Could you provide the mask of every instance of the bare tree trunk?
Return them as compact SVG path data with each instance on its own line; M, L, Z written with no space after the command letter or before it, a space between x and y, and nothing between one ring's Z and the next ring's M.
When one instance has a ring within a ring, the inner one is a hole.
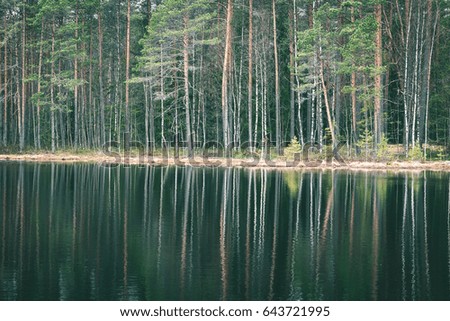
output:
M20 151L23 151L25 144L25 114L26 92L26 72L25 74L26 66L26 21L25 2L23 3L22 24L22 63L21 65L22 69L21 90L21 98L20 123L19 146Z
M105 123L105 103L103 87L103 41L102 20L101 9L99 9L98 16L98 50L99 60L98 64L99 72L99 92L100 114L100 124L101 144L105 144L106 140Z
M330 107L328 95L328 89L326 86L324 76L324 71L323 62L320 58L319 64L320 72L320 78L323 92L324 96L326 110L328 123L331 134L332 140L332 146L335 147L336 145L336 141L334 128L334 124L332 116L330 109Z
M189 21L189 17L185 13L184 20L184 31L183 50L184 72L184 98L186 121L186 137L188 152L188 156L189 158L193 157L192 137L191 130L191 124L189 100L189 56L188 52L189 48L189 37L188 33Z
M376 145L380 143L381 139L381 97L382 93L381 86L381 81L382 73L381 75L382 59L382 4L377 4L375 8L375 17L377 24L377 30L375 40L375 81L374 88L375 92L374 101L374 136Z
M436 32L440 14L437 7L435 14L435 20L433 28L431 35L431 40L428 57L426 73L427 74L426 83L426 90L425 113L425 118L424 141L424 154L425 160L427 156L428 132L428 121L429 107L430 89L431 71L431 67L433 54L436 35ZM431 19L432 15L431 16L432 8L432 0L428 0L428 19Z
M290 73L289 77L290 83L290 138L292 139L295 135L295 92L294 85L295 87L294 78L294 38L293 33L296 32L293 27L294 20L293 16L294 14L293 9L290 5L289 12L289 61Z
M255 81L255 120L253 142L255 146L253 150L256 149L256 144L258 135L258 130L259 110L259 97L260 79L259 75L260 75L258 68L258 60L256 56L255 59L255 72L256 76Z
M121 70L121 49L120 20L121 22L120 15L121 1L119 0L117 4L116 17L116 54L117 54L116 58L115 85L115 93L114 116L114 129L116 137L116 141L120 139L121 131L121 122L120 117L121 119L122 97L122 93Z
M54 110L55 106L54 99L54 81L55 73L54 69L55 49L55 19L53 16L52 25L52 29L51 52L51 72L50 91L51 107L50 105L51 127L51 149L53 153L56 151L56 143L55 120L55 114Z
M165 97L164 89L165 91L164 84L164 79L163 58L163 51L162 42L160 45L160 98L161 119L161 149L164 149L166 143L165 132L165 117L164 115L165 111L164 102Z
M276 13L276 9L275 0L272 0L272 5L273 27L274 54L275 68L275 105L276 111L275 109L276 119L276 150L278 155L282 155L281 136L281 124L280 101L280 94L279 75L278 56L277 36Z
M253 151L253 143L252 139L253 127L253 117L252 110L253 106L252 102L253 94L253 0L249 0L249 32L248 55L248 129L249 145L250 151Z
M16 92L14 97L16 100L16 104L17 112L16 110L17 118L17 131L14 131L14 144L16 144L17 137L16 136L17 132L19 135L19 145L20 143L20 138L22 130L21 127L22 123L21 118L22 115L21 110L21 97L20 74L19 53L19 42L17 41L14 48L15 66L15 79L14 79L16 84L15 89Z
M7 118L8 100L8 60L7 39L8 41L7 35L5 35L4 42L4 115L3 119L4 123L3 130L3 146L7 147L6 146L7 144L8 124ZM4 30L7 30L7 19L5 14L4 21Z
M149 85L147 81L144 81L143 84L144 98L145 106L144 104L145 112L144 126L145 128L145 154L148 155L149 150L148 152L149 140L150 140L149 135L149 100L148 89Z
M126 152L130 149L130 139L131 135L130 130L130 121L129 98L129 94L130 64L130 35L131 13L131 0L127 0L127 14L126 37L126 59L125 76L126 80L125 85L125 135L128 137L125 137L124 146Z
M36 134L37 148L41 150L41 132L40 107L41 109L40 103L41 85L42 71L43 49L43 40L44 18L42 18L41 25L40 37L39 52L38 73L37 94L38 92L37 107L37 136Z
M267 101L267 92L268 84L267 69L266 48L263 42L263 56L261 60L262 65L260 69L262 74L261 78L262 80L262 86L261 90L262 100L261 106L262 112L262 140L261 140L263 147L263 159L268 159L270 156L270 139L268 133L268 124Z
M2 139L3 133L3 129L6 124L6 120L2 117L4 117L3 110L0 110L0 144L3 144ZM0 94L1 92L3 87L2 86L3 77L4 76L0 75ZM0 51L0 68L1 66L1 59L2 53L0 49ZM4 66L4 69L6 69L6 66ZM0 48L1 50L1 46L0 44ZM6 38L7 37L3 38L6 39Z
M233 143L238 145L234 145L234 148L240 149L241 143L240 138L241 140L241 118L242 92L243 56L244 54L242 49L241 51L239 63L239 73L237 72L237 68L234 68L234 83L237 91L237 95L235 95L235 91L233 91L234 102L233 123L234 121L233 138ZM240 47L244 49L244 33L243 20L242 18L241 37L241 42Z
M294 9L293 15L293 19L294 27L293 25L294 47L294 65L295 75L297 90L298 114L299 132L299 141L302 146L304 145L303 126L302 116L301 111L301 93L299 89L300 87L300 80L297 72L298 68L298 63L297 59L298 53L297 28L297 7L296 0L293 0L293 11Z
M409 69L409 48L411 21L410 23L411 12L406 11L407 17L406 21L407 21L406 43L405 46L405 56L404 81L403 91L404 109L404 122L405 134L404 143L406 156L408 156L409 150L409 136L410 138L409 129L409 93L408 89L409 83L408 85ZM408 9L411 10L411 6L407 6Z
M90 148L95 147L97 142L101 137L100 133L96 130L100 127L96 118L96 113L97 111L95 107L95 102L93 98L93 92L92 88L93 80L93 67L92 69L93 63L93 37L92 26L90 26L90 31L89 40L90 38L89 47L89 79L88 83L89 87L88 92L88 105L89 107L87 111L88 113L88 121L87 140L87 147Z
M174 155L175 159L179 159L179 124L178 107L179 95L178 82L177 71L174 72L175 86L175 104L174 108L175 110L175 138Z
M229 118L228 85L228 80L230 71L231 55L232 29L231 22L233 14L233 5L232 0L228 0L226 22L226 27L225 50L223 67L222 84L222 105L223 127L223 134L224 146L226 157L229 157L229 146L231 139L229 124Z
M74 148L77 149L79 144L79 121L78 98L78 60L77 56L78 52L78 44L76 41L75 45L75 49L74 66L74 83L75 81L74 90ZM75 19L75 39L78 39L78 7L79 3L77 0L77 5Z

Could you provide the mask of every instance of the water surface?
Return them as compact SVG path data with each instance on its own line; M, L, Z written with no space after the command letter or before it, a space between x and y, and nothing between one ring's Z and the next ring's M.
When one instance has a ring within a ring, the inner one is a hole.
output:
M154 167L106 168L92 164L49 164L0 162L0 300L446 300L450 298L450 237L449 174L433 172L392 174L320 171L300 172L241 169Z

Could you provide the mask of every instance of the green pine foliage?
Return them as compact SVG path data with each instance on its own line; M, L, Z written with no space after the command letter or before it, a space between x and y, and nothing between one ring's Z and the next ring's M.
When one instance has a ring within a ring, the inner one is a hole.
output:
M449 140L450 62L448 55L450 48L450 3L444 0L428 1L397 1L395 6L382 0L308 1L275 1L279 68L281 131L283 140L291 138L290 122L293 118L293 132L305 144L330 145L330 127L334 127L333 134L353 150L360 149L362 158L390 159L389 144L402 145L410 158L421 159L423 151L411 145L428 147L427 157L444 158L432 150L447 150ZM101 149L106 140L122 143L125 129L126 29L128 0L41 0L37 1L0 1L0 150L18 150L20 135L24 132L26 149L51 149L53 137L56 149ZM211 142L220 147L223 142L222 78L227 0L178 0L146 1L130 0L131 9L129 101L131 140L162 147L175 141L186 141L188 119L192 128L192 138L198 147ZM227 92L229 126L236 150L245 149L251 123L252 140L261 148L266 140L274 140L276 125L275 68L271 0L253 1L252 43L249 44L249 4L247 0L233 0L232 43L230 70ZM381 118L383 134L376 138L374 107L379 96L383 104ZM376 36L381 27L382 35L382 67L375 68ZM300 142L293 140L285 152L289 158L301 149ZM380 4L383 10L382 26L378 25L374 10ZM382 74L382 92L376 92L375 78ZM188 51L188 72L184 73L184 49ZM186 98L192 110L186 121ZM251 80L249 70L250 46L252 50ZM414 14L406 17L406 3ZM426 71L430 61L431 65L429 79Z

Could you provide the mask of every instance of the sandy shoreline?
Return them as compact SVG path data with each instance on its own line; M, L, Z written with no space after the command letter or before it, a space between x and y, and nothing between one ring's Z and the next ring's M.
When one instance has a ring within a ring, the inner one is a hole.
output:
M229 167L252 168L283 169L291 170L300 169L332 169L355 170L372 170L403 171L407 170L416 171L450 171L450 162L446 161L429 161L425 162L409 161L398 161L382 162L348 161L345 163L340 163L336 161L308 162L299 161L295 162L282 159L276 160L268 160L242 159L208 158L197 156L193 159L183 158L176 159L172 157L166 158L158 156L149 156L143 157L131 156L126 158L116 157L110 157L100 153L82 155L58 153L57 154L44 153L40 154L0 154L0 161L46 162L67 163L94 163L108 165L116 164L165 166L169 165L176 166L211 167Z

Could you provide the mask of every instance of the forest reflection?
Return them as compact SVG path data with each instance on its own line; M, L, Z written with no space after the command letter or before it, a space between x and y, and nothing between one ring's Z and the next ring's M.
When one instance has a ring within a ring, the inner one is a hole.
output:
M450 294L450 182L448 174L431 172L390 174L377 172L325 171L270 171L261 169L154 167L107 168L90 164L73 165L0 163L0 219L1 229L0 300L383 300L447 300Z

